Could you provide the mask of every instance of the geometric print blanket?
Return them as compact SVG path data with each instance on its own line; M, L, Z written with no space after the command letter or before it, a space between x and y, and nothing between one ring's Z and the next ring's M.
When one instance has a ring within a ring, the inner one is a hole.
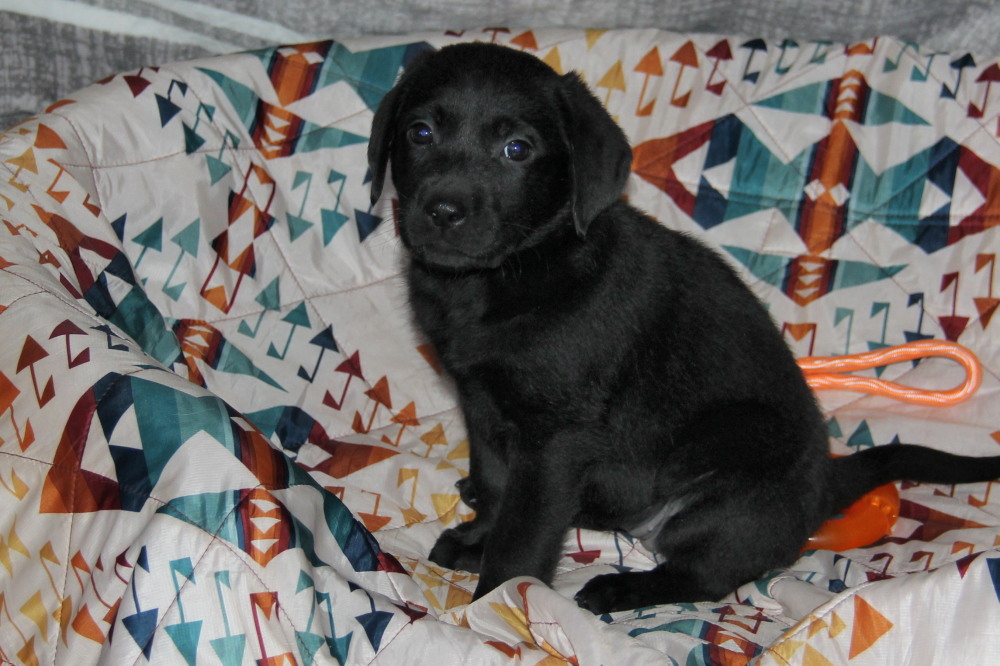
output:
M1000 499L990 483L949 486L900 483L900 516L891 534L872 545L839 553L818 550L721 598L593 617L570 600L581 583L598 573L654 566L654 556L626 534L572 530L552 588L523 577L470 604L475 577L437 567L425 558L440 531L472 516L453 485L468 472L468 446L453 390L408 318L392 191L371 207L366 148L373 111L406 63L423 50L461 41L495 41L534 53L560 72L578 70L626 132L635 150L628 198L668 226L701 237L737 269L767 306L790 347L798 356L855 353L926 338L956 340L978 354L986 375L977 395L955 408L918 407L850 393L820 393L834 454L909 441L968 455L995 455L1000 444L1000 324L992 321L1000 303L1000 62L964 53L934 53L889 37L851 45L633 31L492 29L294 45L141 69L100 81L0 135L0 614L0 662L16 664L486 664L783 664L990 663L1000 652ZM909 384L942 388L958 384L962 370L948 360L932 359L868 372Z

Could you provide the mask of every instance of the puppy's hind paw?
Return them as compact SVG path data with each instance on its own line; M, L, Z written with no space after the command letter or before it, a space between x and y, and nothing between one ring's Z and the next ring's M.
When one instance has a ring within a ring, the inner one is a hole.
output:
M479 573L483 551L482 543L478 541L469 543L467 535L463 534L461 530L452 527L441 534L428 556L432 562L448 569L466 571L472 573Z
M606 574L594 578L587 582L575 596L575 600L580 607L595 614L600 614L637 608L637 596L631 591L623 578L626 574Z
M574 597L579 606L596 614L638 609L661 604L670 603L680 600L666 583L661 570L655 569L650 571L639 571L601 575L589 580ZM691 598L701 598L696 595Z
M719 599L732 589L729 582L714 580L707 586L700 584L698 578L689 571L669 570L662 564L651 570L601 575L589 580L575 597L578 605L596 614L644 608L657 605Z

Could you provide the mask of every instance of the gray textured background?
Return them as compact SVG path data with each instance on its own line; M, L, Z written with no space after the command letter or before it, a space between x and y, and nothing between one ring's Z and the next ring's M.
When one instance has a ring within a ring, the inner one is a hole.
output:
M386 0L109 0L0 0L0 126L6 127L99 78L141 66L273 44L324 38L494 26L525 27L654 27L680 31L712 32L770 38L822 39L849 43L882 34L904 38L938 51L968 51L984 55L1000 54L1000 1L933 0L749 0L742 2L715 0L496 0L481 3L465 0L419 0L403 3Z

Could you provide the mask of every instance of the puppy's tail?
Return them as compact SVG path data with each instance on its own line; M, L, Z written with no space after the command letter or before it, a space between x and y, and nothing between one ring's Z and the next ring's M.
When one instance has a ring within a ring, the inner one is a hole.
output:
M1000 479L1000 456L984 457L973 457L956 455L917 445L898 444L874 447L852 455L829 459L832 498L831 502L833 513L845 509L867 492L881 485L898 480L945 484L968 483Z

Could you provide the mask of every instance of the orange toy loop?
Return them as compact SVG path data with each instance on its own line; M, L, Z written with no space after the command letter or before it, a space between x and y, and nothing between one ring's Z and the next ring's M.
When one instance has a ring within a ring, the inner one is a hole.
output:
M871 352L839 357L811 357L799 359L798 363L811 389L847 390L889 397L900 401L932 406L948 406L960 403L976 392L982 382L982 369L978 358L968 349L955 343L937 340L923 340ZM840 551L867 545L890 533L899 512L899 494L893 483L872 490L844 511L842 516L826 521L804 546L803 550L820 549ZM845 373L923 358L931 356L947 357L958 362L966 369L966 382L952 389L940 391L918 389L881 379L851 375Z
M957 404L969 398L980 386L982 379L982 369L979 361L973 352L956 343L938 340L922 340L865 353L834 357L808 357L799 359L798 363L810 387L816 390L847 390L889 397L900 401L932 406L948 406ZM914 360L933 356L949 358L961 364L966 369L966 379L963 384L948 390L928 390L905 386L888 380L844 374L850 372Z

